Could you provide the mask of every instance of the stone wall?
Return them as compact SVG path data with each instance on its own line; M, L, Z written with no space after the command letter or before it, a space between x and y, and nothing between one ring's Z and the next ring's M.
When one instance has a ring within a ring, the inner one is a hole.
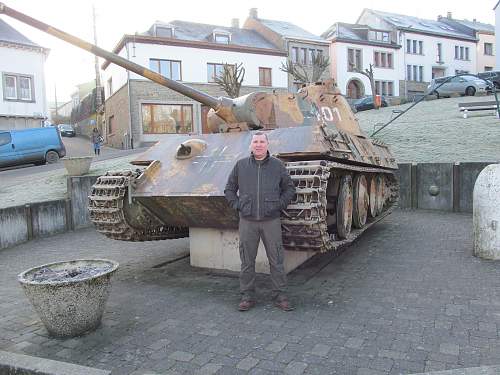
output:
M119 89L110 97L106 100L105 111L105 126L104 133L106 144L114 148L125 149L131 148L131 144L135 141L135 138L129 136L130 131L130 111L128 91L127 85L124 85ZM113 126L113 132L108 134L110 117L112 118Z

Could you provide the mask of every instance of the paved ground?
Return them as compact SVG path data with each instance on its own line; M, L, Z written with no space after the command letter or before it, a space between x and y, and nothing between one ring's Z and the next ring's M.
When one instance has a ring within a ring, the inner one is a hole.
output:
M232 275L214 273L189 267L189 258L166 264L188 252L188 241L184 239L149 243L125 243L108 240L89 229L38 240L0 252L0 349L113 370L113 374L140 374L151 372L166 374L236 374L240 373L261 374L287 373L292 374L346 374L367 375L411 373L500 363L500 263L480 260L472 256L471 217L467 215L418 211L397 211L370 230L356 243L339 257L325 256L290 275L290 295L297 306L296 311L288 313L278 311L269 303L268 280L265 276L259 278L259 305L253 310L243 314L236 310L238 280ZM29 267L52 261L93 256L114 258L121 263L102 325L97 331L80 338L65 340L51 339L34 313L16 280L16 275Z
M470 112L469 119L463 119L461 114L458 110L458 103L463 102L486 101L495 100L493 95L487 96L449 98L421 102L377 135L377 137L389 144L399 162L453 162L500 161L500 148L498 144L500 137L500 120L496 118L493 111ZM374 125L387 123L391 118L393 110L405 110L410 104L405 105L360 112L356 114L363 129L369 134L373 133Z

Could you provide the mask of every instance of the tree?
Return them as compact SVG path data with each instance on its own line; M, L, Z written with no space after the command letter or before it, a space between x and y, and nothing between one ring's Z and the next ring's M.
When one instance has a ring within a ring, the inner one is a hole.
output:
M240 90L245 74L245 68L243 67L243 63L232 65L226 63L223 65L223 69L221 73L215 76L214 81L227 93L230 98L235 98L240 96Z
M351 70L355 72L359 73L367 77L370 83L374 106L375 109L379 109L379 106L377 101L376 100L376 94L374 77L373 68L373 64L369 63L369 68L364 69L366 70L358 69L352 61L349 61L349 65Z
M323 73L329 65L329 59L321 54L313 54L311 64L312 68L301 63L293 63L289 58L286 62L286 64L282 63L280 69L282 71L292 75L295 81L301 83L310 83L319 81Z

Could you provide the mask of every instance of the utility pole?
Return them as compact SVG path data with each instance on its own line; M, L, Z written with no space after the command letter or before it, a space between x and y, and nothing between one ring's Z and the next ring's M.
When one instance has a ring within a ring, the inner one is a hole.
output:
M95 105L96 109L96 124L99 128L100 134L104 135L103 130L105 130L101 128L102 124L102 121L100 121L101 110L103 103L102 104L101 89L100 74L98 57L99 56L95 55L95 71L96 93L96 101ZM93 13L93 25L94 39L94 43L97 47L96 17L95 6L93 3L92 7Z

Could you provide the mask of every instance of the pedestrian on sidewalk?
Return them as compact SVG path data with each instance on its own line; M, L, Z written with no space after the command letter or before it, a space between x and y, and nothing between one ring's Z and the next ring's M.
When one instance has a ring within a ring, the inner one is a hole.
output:
M291 201L295 193L295 188L291 178L282 162L277 158L270 156L268 149L269 143L267 133L258 131L253 135L250 146L251 155L237 161L228 179L224 193L231 207L239 212L239 249L241 262L240 283L241 300L238 307L240 311L247 311L255 305L255 262L260 239L262 238L270 266L270 273L273 291L274 304L281 309L287 311L294 310L286 295L286 274L284 268L284 252L283 248L280 215L281 210L285 209Z
M91 142L93 145L93 147L95 155L100 155L100 147L103 140L102 137L97 128L94 128L91 135Z

